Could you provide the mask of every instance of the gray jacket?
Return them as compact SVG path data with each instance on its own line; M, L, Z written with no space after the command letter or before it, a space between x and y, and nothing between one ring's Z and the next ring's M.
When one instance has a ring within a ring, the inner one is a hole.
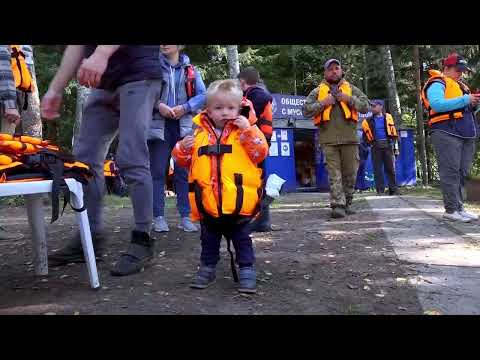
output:
M187 55L181 54L179 60L179 65L171 66L167 59L161 54L160 61L163 71L163 85L160 102L172 107L179 105L183 105L186 112L179 120L171 119L167 119L161 116L157 107L154 111L149 132L149 140L159 139L164 140L164 133L166 121L178 121L180 125L180 137L186 136L192 129L192 118L198 111L202 109L205 104L206 98L206 89L199 72L195 69L195 94L192 98L188 99L185 84L185 68L191 63ZM179 79L177 83L177 76Z

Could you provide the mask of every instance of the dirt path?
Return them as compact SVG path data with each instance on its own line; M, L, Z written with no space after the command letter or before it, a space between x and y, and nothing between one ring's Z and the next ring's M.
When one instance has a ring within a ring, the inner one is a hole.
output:
M383 221L368 206L367 201L361 199L355 203L359 213L344 220L330 220L326 194L288 194L272 210L273 222L283 227L281 231L253 235L257 258L258 294L253 296L239 295L230 274L228 254L222 244L222 259L217 271L218 282L204 291L192 290L187 286L196 269L200 250L198 234L187 234L176 230L176 213L170 208L168 217L172 219L168 235L157 234L157 258L154 265L141 273L123 278L110 277L108 270L128 243L131 218L131 208L109 208L106 218L111 235L111 249L98 265L102 289L93 292L88 286L84 264L51 269L47 277L38 278L33 275L32 256L25 210L21 207L0 209L1 215L0 225L26 233L25 239L13 242L0 241L0 314L197 314L419 314L423 312L415 286L403 280L417 273L409 262L399 260L381 228ZM57 222L49 227L49 250L57 248L74 232L73 213L68 212Z

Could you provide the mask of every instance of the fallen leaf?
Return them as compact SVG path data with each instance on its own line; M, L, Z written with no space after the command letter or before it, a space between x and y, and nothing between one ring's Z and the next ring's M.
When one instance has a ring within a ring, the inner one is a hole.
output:
M347 284L347 287L351 289L358 289L358 286L350 284Z
M407 308L399 306L398 309L404 311L408 310L407 309Z
M442 315L442 313L440 311L433 309L429 310L424 311L424 315Z

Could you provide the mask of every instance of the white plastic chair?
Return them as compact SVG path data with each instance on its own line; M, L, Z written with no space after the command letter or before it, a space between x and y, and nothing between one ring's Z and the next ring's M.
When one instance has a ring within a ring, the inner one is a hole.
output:
M52 180L45 180L43 181L0 183L0 197L7 196L24 195L25 197L28 215L28 219L32 233L32 238L34 253L34 262L36 275L48 275L48 269L46 229L43 207L42 194L51 192L52 184ZM80 230L80 235L89 277L91 287L95 289L100 287L88 218L86 210L75 213ZM78 209L83 208L83 191L82 184L73 179L65 179L71 194L71 201L73 206Z

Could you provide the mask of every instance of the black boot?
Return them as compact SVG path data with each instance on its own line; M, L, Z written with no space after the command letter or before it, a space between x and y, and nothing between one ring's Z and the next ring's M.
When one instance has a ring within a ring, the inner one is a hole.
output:
M352 215L356 214L356 211L352 209L353 196L350 196L346 197L346 204L345 211L346 215Z
M343 218L346 216L346 212L344 208L342 207L334 207L332 208L331 217L334 218Z
M125 276L139 272L154 259L154 239L150 237L150 233L133 230L132 233L132 240L126 253L121 255L120 259L111 271L111 276Z
M52 254L48 258L48 264L53 267L62 266L66 265L70 263L84 263L85 261L84 255L79 232L77 232L75 236L69 239L63 248ZM92 241L95 254L97 260L101 260L101 259L106 247L106 236L102 233L92 233Z

